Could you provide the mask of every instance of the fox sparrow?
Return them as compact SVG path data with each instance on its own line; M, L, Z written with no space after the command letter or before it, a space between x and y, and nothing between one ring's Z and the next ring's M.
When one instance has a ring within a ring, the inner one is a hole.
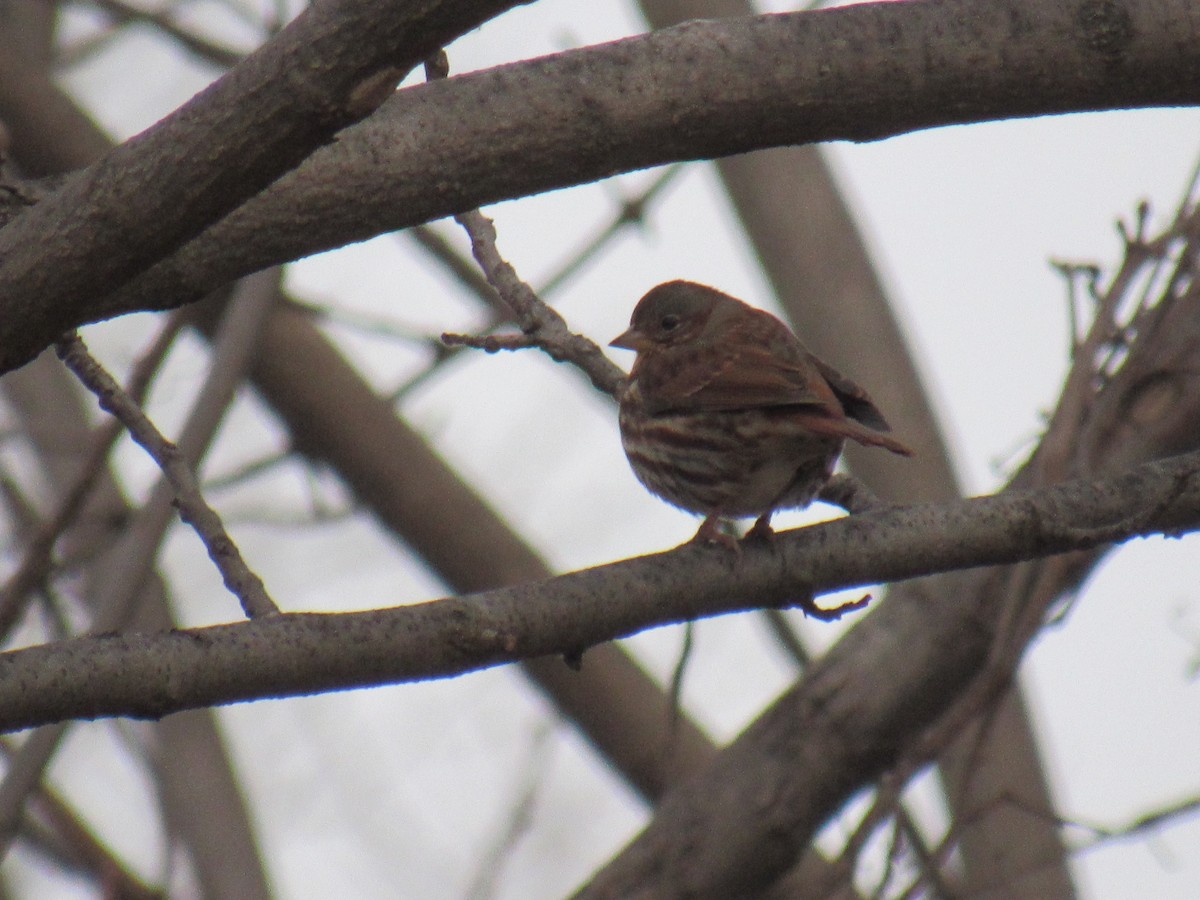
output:
M694 539L734 543L717 529L721 517L758 517L750 534L771 535L770 518L776 509L806 507L830 478L846 438L908 456L913 451L883 433L889 426L863 389L809 352L779 319L712 288L688 281L672 281L653 288L636 304L630 328L610 344L638 352L620 401L619 422L623 446L636 477L650 492L683 509L706 517Z

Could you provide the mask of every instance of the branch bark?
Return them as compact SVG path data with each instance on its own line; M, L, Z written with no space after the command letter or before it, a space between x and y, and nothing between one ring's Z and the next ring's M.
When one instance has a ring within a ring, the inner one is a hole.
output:
M207 896L267 900L271 894L243 795L229 761L212 709L199 709L161 720L155 728L162 753L159 775L160 790L166 794L164 808L173 828L190 853L199 880ZM91 433L79 385L49 352L19 372L4 379L5 397L22 418L24 430L34 436L51 477L59 484L69 484L76 477L79 461L72 453L85 446ZM114 552L115 533L131 514L107 468L67 544L67 557L102 554L88 569L84 601L99 599L102 589L129 560ZM164 584L155 572L142 591L135 628L165 632L174 627Z
M169 717L154 728L159 758L153 769L168 827L189 857L203 896L268 900L271 892L246 805L210 708ZM108 140L48 78L56 5L35 0L7 4L0 18L0 114L13 140L12 154L24 172L41 175L75 168L97 158L108 148ZM61 487L78 479L79 452L93 437L77 385L57 360L44 353L37 361L3 380L4 395L23 421L52 482ZM66 543L67 557L85 548L101 558L93 559L84 576L84 602L98 596L96 586L112 579L113 567L128 562L99 551L112 548L112 534L129 515L111 472L104 470L83 518L77 521ZM172 626L164 584L155 573L142 591L135 628L165 630ZM97 860L95 870L111 882L111 871L105 860ZM56 829L71 829L61 814L51 812ZM91 857L84 834L72 838Z

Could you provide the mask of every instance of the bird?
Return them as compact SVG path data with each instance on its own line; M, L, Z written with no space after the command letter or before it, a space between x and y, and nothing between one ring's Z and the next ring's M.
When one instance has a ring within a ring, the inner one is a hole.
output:
M812 354L780 319L714 288L677 279L654 287L637 302L629 328L609 344L638 354L619 395L619 427L623 448L635 476L651 493L681 509L704 517L692 542L716 542L739 548L736 540L720 529L722 519L757 517L747 537L772 537L771 517L778 509L807 507L831 477L846 439L911 457L913 450L885 433L891 428L863 388Z

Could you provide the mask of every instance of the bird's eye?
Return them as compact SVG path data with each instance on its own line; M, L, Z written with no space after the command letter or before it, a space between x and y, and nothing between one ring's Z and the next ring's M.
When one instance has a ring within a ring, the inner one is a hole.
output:
M664 315L660 321L660 327L665 332L669 332L677 328L680 322L679 316L672 314Z

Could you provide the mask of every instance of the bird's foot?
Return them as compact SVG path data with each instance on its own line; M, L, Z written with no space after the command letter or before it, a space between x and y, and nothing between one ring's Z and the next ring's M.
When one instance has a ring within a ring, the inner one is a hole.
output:
M741 546L737 539L732 535L722 530L720 515L711 515L706 517L696 533L689 543L717 543L730 548L741 558Z
M767 513L757 519L754 524L745 536L745 540L758 540L762 541L773 542L776 537L776 533L771 526L770 521L771 513Z

